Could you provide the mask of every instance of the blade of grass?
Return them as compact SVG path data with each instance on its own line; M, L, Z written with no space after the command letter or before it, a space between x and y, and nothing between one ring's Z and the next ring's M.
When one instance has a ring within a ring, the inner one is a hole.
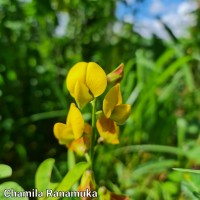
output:
M182 149L175 147L160 145L152 145L146 144L148 145L133 145L119 148L116 150L114 150L114 154L121 154L126 152L127 153L139 151L146 151L160 153L166 153L178 155L183 156L185 155L185 151L182 150Z

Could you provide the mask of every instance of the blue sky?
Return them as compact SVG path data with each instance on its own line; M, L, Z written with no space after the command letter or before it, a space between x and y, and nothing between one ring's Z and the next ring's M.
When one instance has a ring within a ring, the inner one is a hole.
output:
M158 0L152 1L154 0L144 0L143 4L142 2L140 2L138 3L133 0L127 0L127 5L123 4L125 3L119 2L117 7L116 14L119 19L123 18L123 16L129 12L131 13L134 9L138 9L139 12L136 15L137 18L152 17L153 17L151 12L150 8L155 7L153 8L157 9L157 14L163 14L163 8L162 6L163 4L166 9L166 11L169 7L167 6L170 6L170 9L177 9L177 7L181 4L179 3L188 2L185 0L161 0L163 1Z
M139 33L143 36L149 38L154 34L163 39L169 39L169 38L166 32L163 28L160 22L155 18L158 16L169 26L177 37L182 37L187 36L187 30L188 26L190 26L195 23L195 18L191 13L197 6L193 0L144 0L144 3L136 3L135 0L126 0L126 4L122 3L117 3L116 15L119 20L125 21L134 24L134 30ZM133 15L134 10L138 12Z
M120 32L122 26L121 22L124 21L133 24L133 30L146 38L150 38L154 34L163 39L168 40L170 39L162 24L160 22L156 17L159 16L164 23L168 25L173 32L176 37L188 37L188 33L187 29L195 23L195 18L193 14L191 14L197 7L195 0L144 0L144 3L136 3L136 0L125 0L126 4L119 2L117 4L116 15L119 20L113 27L114 32ZM55 31L57 36L61 36L65 35L68 22L70 20L68 14L64 12L57 13L59 24ZM137 10L138 12L133 14L134 10Z

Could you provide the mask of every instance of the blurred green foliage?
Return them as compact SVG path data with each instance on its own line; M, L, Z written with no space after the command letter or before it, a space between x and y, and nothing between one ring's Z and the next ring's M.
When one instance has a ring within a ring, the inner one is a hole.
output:
M171 41L166 42L154 37L149 40L143 38L134 32L131 24L117 20L115 16L115 9L117 1L89 0L42 0L0 0L0 118L1 147L0 156L0 161L13 167L13 179L18 181L26 190L34 187L34 176L38 164L46 158L53 157L57 159L60 166L59 170L64 174L71 164L67 162L66 150L58 145L52 133L53 124L57 121L64 121L70 104L73 100L67 92L65 86L65 77L71 66L80 61L93 61L99 63L108 73L124 61L125 66L125 74L121 84L124 100L132 105L132 113L127 123L122 127L120 136L121 144L116 146L101 145L97 154L95 166L98 184L105 185L114 192L130 195L132 199L142 200L147 199L163 200L178 199L195 199L195 193L182 178L180 172L170 170L174 167L191 168L199 169L200 165L199 153L200 107L200 54L199 47L200 39L199 34L200 10L196 10L197 24L190 30L191 38L174 38L171 34ZM60 18L64 17L68 21L63 34L58 32L61 23ZM118 32L112 27L119 27Z

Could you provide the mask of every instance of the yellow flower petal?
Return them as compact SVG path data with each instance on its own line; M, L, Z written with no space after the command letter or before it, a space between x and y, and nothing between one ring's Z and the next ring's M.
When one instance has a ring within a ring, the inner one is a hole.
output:
M67 125L62 123L56 123L54 126L53 131L55 136L59 141L60 144L66 144L73 140L74 138L74 136L71 128L67 127Z
M119 143L118 135L119 133L119 128L116 123L112 120L111 119L107 119L103 114L101 117L101 118L98 119L96 123L96 126L98 131L100 135L104 140L106 143L117 144Z
M87 87L84 83L80 83L78 80L75 86L75 88L74 97L77 103L79 108L83 108L87 103L93 100L93 96L89 93L89 89Z
M92 128L90 124L86 123L85 124L84 129L84 133L88 134L89 136L92 132Z
M121 85L117 84L109 90L105 97L103 101L103 110L106 117L109 118L111 115L116 105L118 105L122 103L122 98L120 90L120 86Z
M70 107L69 114L68 112L67 126L70 126L72 129L74 135L74 139L77 139L81 137L83 133L84 129L84 120L78 108L76 107L74 103L72 103Z
M66 80L67 89L68 89L70 93L74 98L75 92L75 86L77 81L81 82L79 83L84 83L85 85L86 75L87 64L88 65L86 62L80 62L76 64L70 69L70 71L68 73Z
M86 84L88 87L90 91L94 97L100 96L105 90L107 85L107 79L106 75L104 71L99 65L94 62L89 62L87 66L86 77Z
M67 147L78 154L79 155L81 156L84 155L85 152L88 151L91 143L91 135L92 129L90 125L86 123L84 127L84 132L82 136L78 139L72 141L71 143L67 144Z
M130 115L131 110L131 106L128 104L123 104L119 105L115 106L115 107L110 117L113 120L119 124L119 125L124 124L124 123L128 118Z
M81 156L84 155L84 154L86 150L86 144L85 146L84 141L83 137L80 138L72 141L71 143L67 144L67 147L78 154L79 155Z

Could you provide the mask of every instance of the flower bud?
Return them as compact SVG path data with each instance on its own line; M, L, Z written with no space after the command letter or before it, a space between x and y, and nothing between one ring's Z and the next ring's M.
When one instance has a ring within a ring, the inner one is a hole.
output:
M83 175L81 179L80 186L79 184L78 190L81 191L87 191L85 190L94 191L96 188L96 183L95 185L94 175L92 170L86 170ZM80 199L85 200L89 200L93 198L89 197L83 197Z
M104 187L100 187L98 191L99 199L102 200L130 200L130 198L126 196L122 195L115 194L111 192L108 190L107 189L107 188L103 186Z
M124 65L122 62L117 68L108 74L107 75L107 79L108 83L115 83L115 84L120 82L123 77L124 73Z

